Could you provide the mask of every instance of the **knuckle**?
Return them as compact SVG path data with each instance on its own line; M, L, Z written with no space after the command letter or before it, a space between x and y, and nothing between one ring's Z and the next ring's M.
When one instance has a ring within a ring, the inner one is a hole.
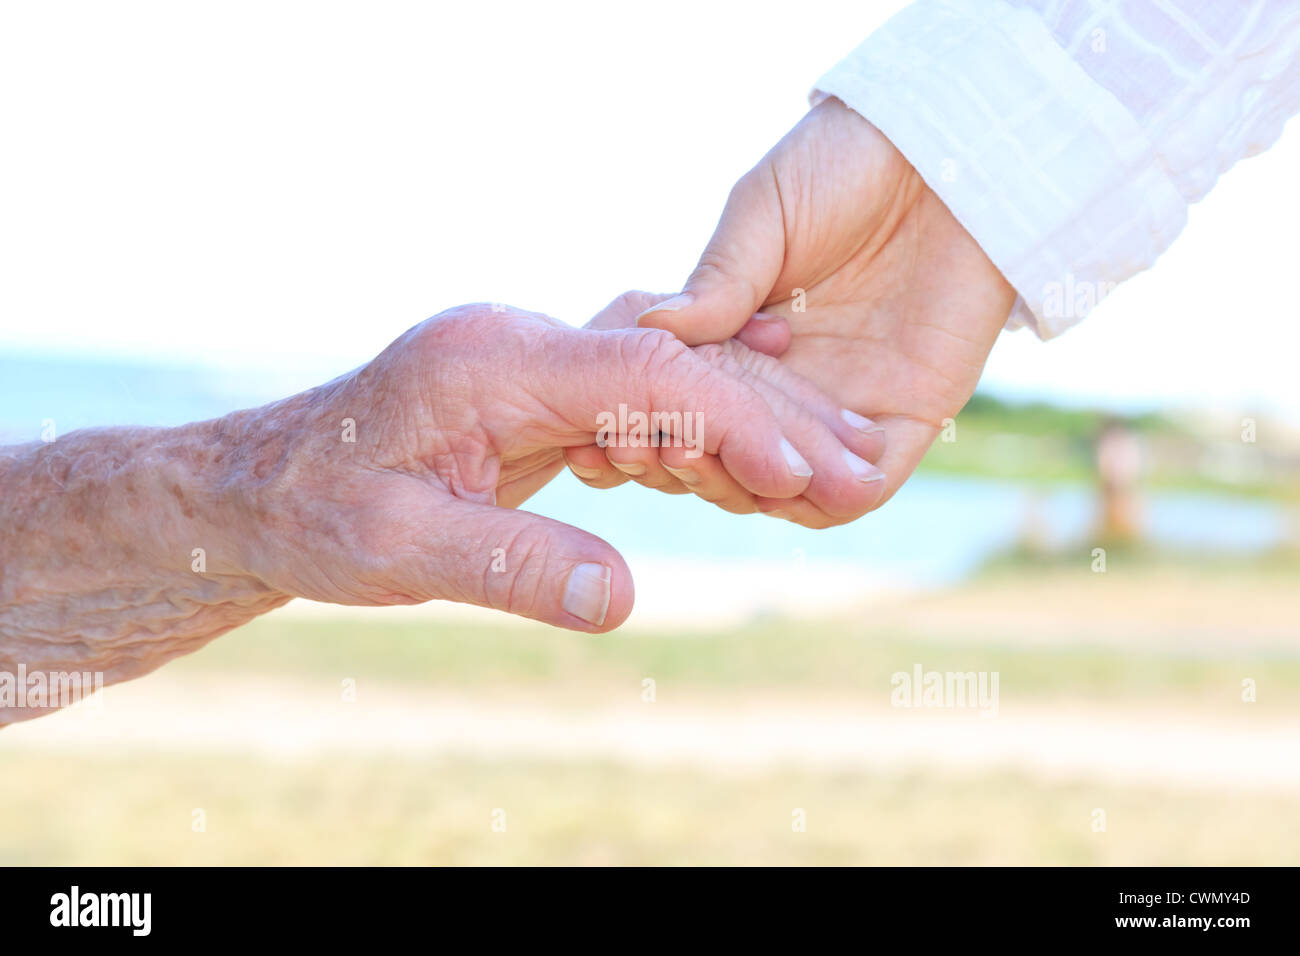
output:
M760 305L766 298L766 293L761 293L758 287L743 266L728 253L719 248L709 247L702 255L691 277L690 283L697 283L702 281L725 284L734 287L736 295L755 306Z
M659 329L640 330L634 338L636 351L648 363L656 361L667 362L689 353L689 348L670 331Z
M615 298L606 308L635 315L649 307L656 297L650 293L639 290L630 290L624 292Z
M761 165L750 169L735 182L727 194L726 207L727 211L743 211L753 206L773 184L771 173L765 166Z
M630 334L618 337L614 340L618 353L618 360L625 369L647 376L659 376L688 366L694 362L694 357L689 347L668 331L656 329L635 330Z
M428 346L451 347L507 336L518 332L520 317L525 314L513 308L491 303L471 303L451 308L423 322L413 330L421 343Z
M820 513L819 517L827 522L826 527L849 523L864 515L869 509L858 486L850 490L838 492L832 491L819 497L817 503Z
M729 255L717 248L711 247L704 251L691 276L688 285L701 282L732 282L735 278L736 263Z
M743 364L737 361L734 339L723 343L713 343L696 346L693 351L697 358L707 363L712 367L738 376L745 371Z

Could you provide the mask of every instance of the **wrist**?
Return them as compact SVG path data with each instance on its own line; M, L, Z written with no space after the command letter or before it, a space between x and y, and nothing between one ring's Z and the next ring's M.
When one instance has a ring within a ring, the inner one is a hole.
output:
M236 412L219 419L189 427L198 430L192 441L208 451L199 485L208 497L218 526L214 527L210 517L203 524L221 548L218 568L286 596L315 596L296 586L291 567L322 548L337 550L348 542L329 540L330 499L337 489L331 475L338 456L356 448L357 421L336 410L334 400L346 378L255 409Z
M138 542L144 561L170 569L179 562L183 573L203 579L220 579L231 587L264 588L266 584L252 572L247 553L259 535L240 450L231 443L232 435L225 418L168 429L148 449L142 449L129 467L128 479L143 490L142 499L157 503L146 522L151 534L148 540ZM133 528L119 528L123 537L138 536L140 516L122 510L119 523L130 522Z

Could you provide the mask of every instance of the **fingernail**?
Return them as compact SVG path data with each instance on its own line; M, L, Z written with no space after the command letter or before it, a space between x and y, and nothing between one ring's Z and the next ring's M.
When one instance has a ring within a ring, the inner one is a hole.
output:
M600 563L582 563L573 568L568 578L563 604L565 611L595 626L602 625L609 606L611 591L611 568Z
M884 477L884 473L878 468L854 454L847 449L843 449L843 456L846 463L857 480L865 483L879 480Z
M596 469L591 469L574 465L570 462L569 467L574 474L583 479L590 480L594 480L600 478L602 473Z
M795 477L809 477L813 475L813 469L786 438L781 439L781 450L790 471Z
M785 511L777 509L777 510L766 511L764 514L771 517L787 520L792 519L789 513Z
M637 322L638 326L643 317L656 312L676 312L688 307L694 302L694 296L688 292L683 292L645 310L637 316Z
M869 419L854 412L849 409L845 408L841 410L841 417L852 427L857 430L868 434L877 432L884 431L883 426L877 425Z
M692 468L675 468L664 465L665 470L686 484L691 485L700 483L701 478L698 472Z
M754 320L768 322L774 322L782 320L784 316L773 314L757 312L750 317Z
M644 476L647 472L647 467L639 463L627 463L611 462L616 469L625 474L632 477L639 477Z

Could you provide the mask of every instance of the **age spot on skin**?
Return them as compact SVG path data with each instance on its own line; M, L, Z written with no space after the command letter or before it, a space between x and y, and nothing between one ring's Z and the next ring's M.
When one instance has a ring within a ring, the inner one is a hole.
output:
M171 489L171 492L176 499L182 511L183 515L187 518L194 518L194 512L186 498L183 490L179 484L174 484Z

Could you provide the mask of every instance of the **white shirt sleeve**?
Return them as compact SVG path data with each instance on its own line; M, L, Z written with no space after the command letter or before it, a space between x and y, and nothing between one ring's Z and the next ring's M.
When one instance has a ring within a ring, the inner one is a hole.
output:
M1008 327L1030 326L1047 339L1080 320L1116 284L1151 266L1185 226L1188 204L1204 197L1220 175L1240 159L1268 148L1300 105L1300 4L1292 0L915 0L818 81L813 101L834 95L878 127L908 159L1019 293Z

